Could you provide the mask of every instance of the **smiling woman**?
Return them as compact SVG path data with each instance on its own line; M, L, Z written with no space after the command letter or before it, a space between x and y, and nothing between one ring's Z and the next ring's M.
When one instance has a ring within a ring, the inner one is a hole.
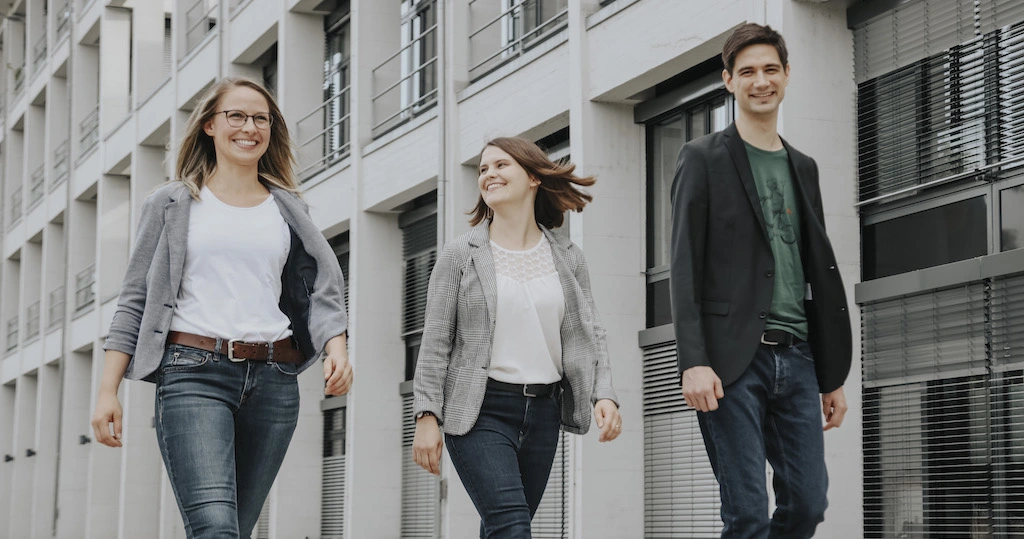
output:
M158 443L183 520L187 537L249 537L288 448L298 419L299 393L296 375L324 355L325 393L346 394L353 380L345 346L347 321L343 276L334 253L310 218L306 204L297 196L289 133L274 98L256 82L228 78L214 86L191 114L179 152L175 180L149 196L142 209L137 239L107 339L105 365L92 424L99 443L121 447L122 410L116 394L122 377L156 382L156 430Z

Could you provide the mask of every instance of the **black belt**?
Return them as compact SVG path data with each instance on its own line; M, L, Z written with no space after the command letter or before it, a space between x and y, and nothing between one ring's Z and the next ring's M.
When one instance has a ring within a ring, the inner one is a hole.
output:
M516 384L504 382L488 378L486 388L520 394L527 397L546 397L551 395L559 388L559 383L543 384Z
M768 329L763 332L760 340L761 344L773 346L791 346L802 340L791 333L778 329Z

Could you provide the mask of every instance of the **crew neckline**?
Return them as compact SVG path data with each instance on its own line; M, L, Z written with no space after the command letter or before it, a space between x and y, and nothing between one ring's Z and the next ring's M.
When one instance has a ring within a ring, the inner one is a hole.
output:
M210 199L214 201L219 205L232 210L241 211L254 210L259 209L273 201L274 196L272 192L270 192L265 200L255 206L243 207L231 205L218 198L208 187L204 185L200 192L200 198L201 200L208 195Z

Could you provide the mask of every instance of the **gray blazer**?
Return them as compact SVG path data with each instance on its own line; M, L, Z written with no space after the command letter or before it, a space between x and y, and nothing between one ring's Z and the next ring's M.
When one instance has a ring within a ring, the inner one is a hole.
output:
M186 251L190 208L192 199L186 186L180 182L172 182L160 188L148 197L142 207L137 236L104 349L120 351L132 356L125 378L153 381L161 361L180 286ZM292 193L268 185L291 232L291 246L282 281L282 311L291 319L293 336L306 358L299 371L309 367L319 356L329 339L346 332L347 322L343 276L333 251L309 216L307 204Z
M429 283L425 325L414 380L414 413L433 412L447 434L460 435L467 433L475 424L485 393L491 357L496 305L496 278L489 238L488 220L446 245L433 269ZM603 398L618 401L613 389L605 333L592 298L588 269L582 251L570 241L543 229L550 244L565 298L565 314L560 328L563 366L561 422L562 431L585 434L590 426L592 405Z

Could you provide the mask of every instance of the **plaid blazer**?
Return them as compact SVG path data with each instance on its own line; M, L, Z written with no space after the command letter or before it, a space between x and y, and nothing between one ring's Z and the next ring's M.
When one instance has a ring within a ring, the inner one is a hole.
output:
M447 434L457 435L466 434L475 424L485 393L491 357L497 295L496 278L489 238L488 220L446 245L434 267L429 282L425 324L414 379L414 413L432 411ZM617 401L613 388L606 342L606 335L593 302L587 265L582 250L566 238L560 237L541 227L550 243L555 265L563 290L566 306L560 330L563 362L561 429L581 435L589 430L593 404L602 399Z

